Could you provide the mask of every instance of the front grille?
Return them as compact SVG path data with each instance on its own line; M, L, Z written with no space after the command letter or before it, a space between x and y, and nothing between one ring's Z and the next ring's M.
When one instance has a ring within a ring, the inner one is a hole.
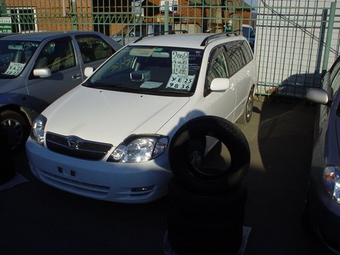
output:
M111 144L108 144L91 141L84 140L75 136L64 136L48 132L46 135L46 144L49 149L55 152L65 155L78 158L90 160L100 160L111 150L112 146Z

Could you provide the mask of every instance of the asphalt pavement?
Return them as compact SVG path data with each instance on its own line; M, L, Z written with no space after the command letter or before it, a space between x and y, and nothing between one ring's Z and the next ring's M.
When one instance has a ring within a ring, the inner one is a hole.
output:
M0 254L82 254L153 255L164 255L164 237L167 230L167 217L168 199L164 198L149 204L134 205L113 203L90 199L67 193L48 186L37 180L30 172L24 150L14 157L16 172L24 178L24 182L11 188L0 191ZM253 119L246 125L238 125L247 137L251 150L251 158L250 169L244 182L248 188L248 199L246 205L245 225L250 231L244 255L285 255L289 254L308 255L330 254L317 240L313 235L303 229L300 223L308 179L311 156L315 111L314 107L301 101L289 100L257 100L254 105Z

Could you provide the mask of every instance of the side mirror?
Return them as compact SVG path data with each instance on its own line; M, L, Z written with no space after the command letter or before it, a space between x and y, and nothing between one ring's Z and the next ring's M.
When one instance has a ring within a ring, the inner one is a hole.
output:
M327 93L325 90L316 88L310 88L307 90L306 97L307 99L315 103L317 103L327 105L329 102L329 98Z
M86 67L84 71L84 75L87 77L91 76L94 71L94 68L92 67Z
M230 87L230 80L227 78L215 78L211 83L210 87L211 91L222 92L226 90Z
M52 75L51 70L52 69L46 68L38 68L33 70L33 75L36 76L37 76L41 78L46 78L51 76Z

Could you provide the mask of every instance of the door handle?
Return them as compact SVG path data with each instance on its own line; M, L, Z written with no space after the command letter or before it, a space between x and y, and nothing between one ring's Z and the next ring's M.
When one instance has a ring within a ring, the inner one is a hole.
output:
M72 77L72 79L76 80L81 78L81 74L77 73L79 74L74 74Z

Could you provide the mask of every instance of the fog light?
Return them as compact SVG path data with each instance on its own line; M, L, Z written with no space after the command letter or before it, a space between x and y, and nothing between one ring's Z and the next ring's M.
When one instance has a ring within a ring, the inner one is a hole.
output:
M131 195L135 196L142 195L143 195L147 194L153 190L155 186L154 185L152 186L142 187L136 188L132 188L131 191L132 193L136 193Z

